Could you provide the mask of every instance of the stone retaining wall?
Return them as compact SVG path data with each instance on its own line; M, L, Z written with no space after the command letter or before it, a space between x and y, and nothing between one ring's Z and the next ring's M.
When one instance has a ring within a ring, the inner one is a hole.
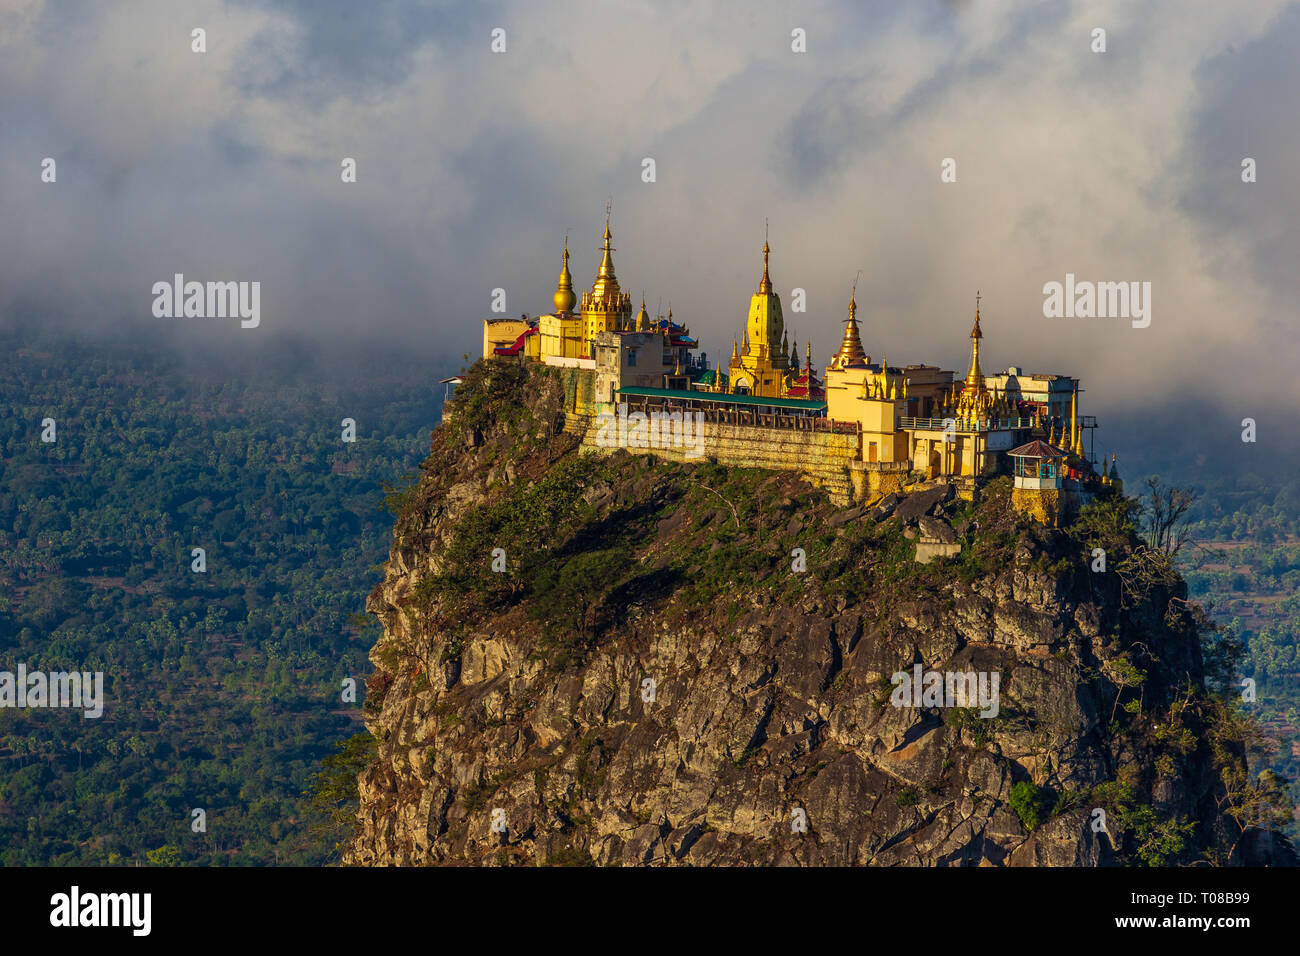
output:
M632 441L622 447L633 453L658 455L670 460L686 462L712 460L722 465L800 471L816 486L825 489L834 503L847 505L853 495L848 469L860 454L858 435L827 431L806 431L724 423L705 422L700 427L700 437L697 443L686 447L669 439L653 442L654 447L635 447ZM584 430L583 448L595 451L609 451L618 444L602 447L597 439L599 429L594 418L585 416L581 424ZM570 430L570 422L566 419L565 431Z

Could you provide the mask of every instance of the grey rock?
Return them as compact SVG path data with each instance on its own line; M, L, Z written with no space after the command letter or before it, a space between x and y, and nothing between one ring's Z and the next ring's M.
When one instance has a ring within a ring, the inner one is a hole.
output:
M922 516L917 520L920 531L923 536L945 544L957 542L957 537L952 527L944 520L926 516Z
M899 503L893 514L906 524L914 522L923 515L929 513L935 506L952 498L954 490L951 484L941 484L929 489L914 493Z

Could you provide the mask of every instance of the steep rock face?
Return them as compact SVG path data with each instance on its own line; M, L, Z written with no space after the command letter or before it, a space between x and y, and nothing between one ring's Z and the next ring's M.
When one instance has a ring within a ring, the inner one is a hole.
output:
M1009 508L1007 487L995 484L976 508L934 491L885 508L838 510L794 474L673 464L635 456L579 457L576 437L562 433L562 381L544 370L476 366L437 433L422 483L400 518L385 577L368 604L384 625L367 700L367 726L378 742L378 760L361 775L359 828L344 862L359 864L1099 865L1143 859L1169 828L1184 827L1180 857L1214 856L1228 829L1215 804L1222 786L1206 736L1211 708L1200 691L1202 656L1176 586L1152 585L1135 600L1117 576L1089 572L1086 542L1028 526ZM974 708L894 706L892 674L925 669L999 675L998 716L981 718ZM922 517L948 520L962 555L917 566L906 531ZM1106 831L1091 826L1094 807L1107 811Z

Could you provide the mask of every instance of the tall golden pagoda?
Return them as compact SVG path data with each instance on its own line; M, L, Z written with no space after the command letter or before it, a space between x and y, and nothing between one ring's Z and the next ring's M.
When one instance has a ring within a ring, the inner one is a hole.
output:
M584 322L584 334L588 348L592 345L597 334L604 331L621 331L633 329L632 305L630 295L621 291L614 269L609 221L611 204L607 203L605 228L601 262L591 292L583 294L581 310Z
M970 337L972 341L972 354L971 363L956 406L956 415L961 420L974 420L986 417L993 404L993 399L986 385L985 378L979 363L979 343L983 336L980 326L979 304L980 296L977 291L977 306L974 323Z
M769 272L770 248L765 236L763 251L764 268L757 292L752 296L745 333L745 346L738 350L734 345L728 376L730 390L762 397L783 397L789 384L791 360L782 345L785 329L780 298L774 291Z

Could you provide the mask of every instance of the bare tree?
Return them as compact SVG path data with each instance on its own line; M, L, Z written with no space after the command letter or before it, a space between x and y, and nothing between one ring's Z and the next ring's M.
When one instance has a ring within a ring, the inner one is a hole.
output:
M1172 558L1177 555L1189 539L1185 514L1196 500L1197 494L1190 489L1171 487L1162 487L1158 475L1147 479L1148 494L1143 502L1143 518L1142 535L1148 548L1164 552Z

